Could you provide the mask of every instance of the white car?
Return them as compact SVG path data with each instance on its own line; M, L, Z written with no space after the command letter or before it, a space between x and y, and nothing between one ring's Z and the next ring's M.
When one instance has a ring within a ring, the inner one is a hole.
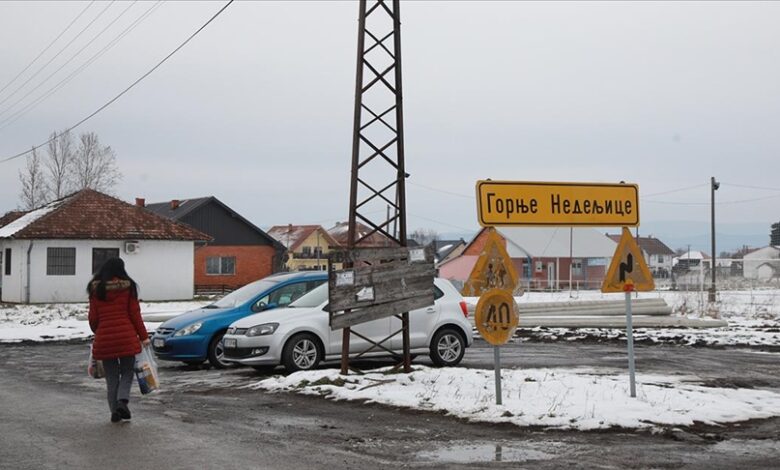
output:
M290 371L314 369L321 361L339 360L341 356L342 340L342 329L332 330L329 325L328 300L328 288L327 283L314 289L286 307L262 312L241 319L231 324L223 338L224 361L253 366L258 370L271 369L280 364ZM454 366L460 362L467 347L473 343L472 327L468 320L468 310L465 301L449 281L437 278L434 282L434 305L409 312L410 332L410 355L429 354L436 366ZM401 329L401 321L393 315L353 326L350 338L350 356L355 356L369 349L371 343L353 333L357 333L378 343ZM400 332L382 345L397 353L402 353L402 336ZM389 356L389 352L375 348L361 357Z

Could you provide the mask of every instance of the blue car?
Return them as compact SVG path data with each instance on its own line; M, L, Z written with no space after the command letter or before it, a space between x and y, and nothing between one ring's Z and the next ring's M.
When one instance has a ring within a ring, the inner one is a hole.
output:
M207 360L216 368L223 368L232 364L223 360L222 337L230 324L247 316L270 309L285 306L319 285L327 281L327 273L321 271L275 274L249 284L200 309L188 312L167 321L158 327L151 339L155 354L160 360L181 361L191 365L200 364Z

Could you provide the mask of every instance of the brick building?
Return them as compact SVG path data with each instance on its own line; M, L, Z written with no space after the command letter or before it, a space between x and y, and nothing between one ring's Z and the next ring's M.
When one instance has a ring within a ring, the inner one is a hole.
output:
M212 242L196 244L194 262L194 281L196 292L230 290L267 276L277 271L285 248L273 238L213 196L198 198L177 200L161 203L145 204L143 199L138 198L136 203L157 214L188 225L213 237Z

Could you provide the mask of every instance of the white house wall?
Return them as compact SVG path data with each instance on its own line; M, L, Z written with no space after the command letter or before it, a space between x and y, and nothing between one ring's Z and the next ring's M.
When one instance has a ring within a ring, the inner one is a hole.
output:
M758 270L761 265L780 258L780 249L772 246L768 246L745 255L743 259L743 274L745 278L752 279L758 279L759 275Z
M191 299L193 295L194 245L192 241L162 241L140 240L138 253L129 254L124 252L125 240L34 240L31 253L30 303L67 302L82 302L87 300L86 286L92 276L92 248L117 248L125 263L128 274L138 283L141 299L150 301ZM3 277L3 302L26 302L26 270L28 241L14 241L4 240L4 245L13 249L12 262L14 266L11 278ZM48 247L76 247L76 275L46 275L47 252Z

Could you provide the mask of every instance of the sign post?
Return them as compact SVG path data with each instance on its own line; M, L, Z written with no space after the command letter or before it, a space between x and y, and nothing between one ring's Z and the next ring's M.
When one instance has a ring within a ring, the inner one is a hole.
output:
M475 325L483 338L494 346L494 356L496 405L502 405L500 353L500 345L504 344L513 336L518 324L517 305L510 291L494 288L481 296L476 308Z
M630 397L636 397L635 376L635 363L633 335L631 293L635 291L650 291L654 289L654 282L640 249L627 227L623 227L621 238L608 270L601 290L605 293L614 292L624 292L626 303L626 326L630 387Z
M631 290L630 288L625 291L626 309L627 341L630 385L630 395L632 398L636 398L635 375L635 363L633 343L632 313L631 296ZM631 285L628 283L627 287Z

